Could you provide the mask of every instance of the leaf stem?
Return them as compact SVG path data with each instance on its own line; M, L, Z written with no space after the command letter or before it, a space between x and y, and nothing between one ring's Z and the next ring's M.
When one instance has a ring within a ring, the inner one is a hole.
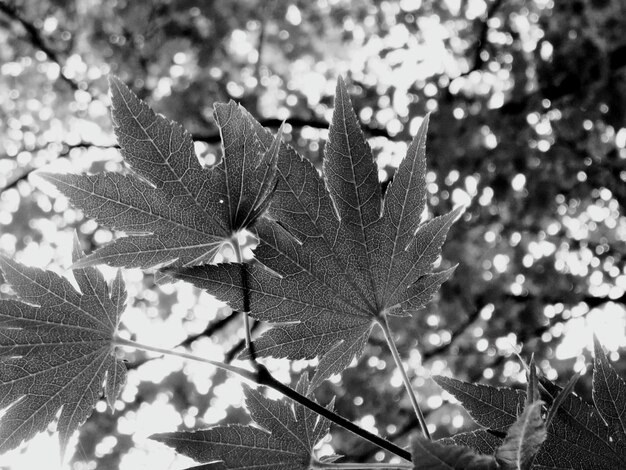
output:
M146 345L116 336L113 340L113 345L128 347L141 350L179 357L208 364L236 374L243 378L256 384L269 387L292 399L296 402L360 437L389 452L410 462L411 458L410 452L383 438L367 431L348 420L312 400L274 378L265 366L257 363L257 371L252 371L218 361L214 361L190 354Z
M204 363L236 374L244 378L253 382L256 382L256 373L246 369L221 362L207 359L187 353L142 344L117 336L115 336L113 340L113 344L118 346L129 347L140 350L178 357L185 359Z
M242 288L245 294L244 297L244 309L243 313L245 336L245 346L250 350L252 342L251 337L251 329L249 315L248 313L250 308L249 304L248 287L248 283L247 272L241 246L238 239L234 236L232 236L230 242L235 254L236 261L240 266L242 282Z
M412 464L392 463L347 463L321 462L316 460L311 463L311 469L320 469L351 470L367 470L374 469L389 470L410 469L414 468Z
M399 370L410 400L418 420L422 433L427 439L432 440L423 414L420 407L408 376L404 367L392 336L391 330L390 330L386 313L383 313L378 321L377 321L383 332L387 343L391 351L394 360L398 369Z

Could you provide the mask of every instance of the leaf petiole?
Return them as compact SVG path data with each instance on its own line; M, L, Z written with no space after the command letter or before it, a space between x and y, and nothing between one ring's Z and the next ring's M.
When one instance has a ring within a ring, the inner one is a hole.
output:
M349 463L319 462L317 460L311 463L311 468L316 470L320 469L349 470L372 470L376 469L385 470L389 470L410 469L414 468L412 464L392 463Z
M391 351L392 355L397 367L401 374L403 382L407 391L410 400L415 412L422 432L425 437L430 440L431 438L425 419L418 402L410 381L402 363L400 356L394 342L388 322L386 313L383 313L377 321L383 332L387 343Z
M257 364L257 371L252 371L218 361L214 361L190 354L142 344L115 335L112 344L114 345L142 350L167 355L175 356L208 364L236 374L258 385L269 387L331 421L356 435L389 452L410 462L411 458L410 452L383 438L364 429L305 396L274 378L268 370L262 364Z
M235 255L236 262L240 264L240 268L244 294L244 304L249 304L244 306L243 317L244 321L245 341L246 348L250 349L252 344L251 335L251 328L248 310L250 310L248 292L247 273L241 245L238 238L235 236L231 236L230 243Z
M250 381L257 383L256 377L257 375L255 372L239 367L217 361L207 359L187 353L161 348L142 344L117 336L115 336L112 344L115 345L125 347L129 347L140 350L178 357L189 360L206 363L213 366L236 374Z

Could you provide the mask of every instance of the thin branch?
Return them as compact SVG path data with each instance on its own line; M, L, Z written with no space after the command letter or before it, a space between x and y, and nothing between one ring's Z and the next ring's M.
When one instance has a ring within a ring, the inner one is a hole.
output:
M454 329L451 333L450 341L437 347L428 350L422 353L422 361L426 361L444 354L448 352L454 345L459 338L463 336L480 316L482 308L475 307L472 313L466 317L466 319Z
M257 81L257 88L260 84L261 78L262 57L265 44L266 35L267 11L267 4L266 7L262 9L260 23L260 30L257 45L257 59L254 70L254 76Z
M270 373L265 366L258 364L257 376L258 384L267 386L277 391L318 414L328 419L347 430L365 439L391 453L408 461L412 461L410 452L396 445L377 435L371 433L361 428L350 421L336 414L323 406L300 394L296 391L276 380Z
M269 387L338 425L360 437L406 460L411 461L411 454L404 449L364 429L305 396L274 378L265 366L256 363L257 370L253 371L221 362L214 361L190 354L141 344L116 336L113 341L114 345L133 348L161 354L170 355L204 363L236 374L243 378L256 384Z
M38 28L31 22L24 18L14 5L10 4L4 0L0 0L0 11L14 21L19 23L25 31L31 45L45 53L49 60L59 66L60 71L59 78L65 82L75 91L87 91L76 81L65 74L63 70L64 66L57 52L50 48L46 43L45 39L40 33L40 28Z
M245 348L245 341L242 339L231 348L230 350L226 352L224 361L228 363L232 362L238 354L240 352ZM254 322L249 330L253 333L260 327L261 323L259 322Z
M328 121L295 117L289 118L287 122L294 128L312 127L313 128L327 130L329 125ZM54 158L66 156L70 150L77 148L90 148L94 147L101 148L119 148L119 145L100 145L87 142L81 142L77 144L61 144L68 148ZM217 144L221 142L221 138L219 132L204 134L192 134L193 141L203 142L209 144ZM33 167L26 170L4 187L0 189L0 193L8 189L15 187L19 182L27 179L29 175L40 167ZM365 133L371 137L384 137L391 140L396 140L384 128L364 127ZM278 128L286 121L276 118L267 118L259 121L263 127Z
M185 340L176 345L176 347L188 347L194 342L199 339L203 337L210 337L224 328L228 325L237 317L237 312L233 310L230 314L218 320L209 323L205 329L202 332L188 336Z
M328 130L329 126L329 122L325 120L313 118L295 117L289 117L286 121L278 118L265 118L258 121L264 127L274 128L278 129L285 121L294 128L310 127L315 129ZM392 140L397 140L402 136L391 136L385 127L374 127L366 125L362 125L363 130L366 135L370 137L383 137ZM192 139L211 144L220 142L220 136L219 131L205 134L194 134Z
M64 150L51 159L53 160L67 156L71 150L79 148L97 148L104 149L119 148L119 145L103 145L82 141L76 144L71 144L63 143ZM6 185L0 188L0 194L3 192L15 187L22 181L26 180L34 172L38 170L41 166L34 166L36 167L31 167L25 170L19 175L13 179ZM56 144L53 141L43 146L28 151L32 152L36 152L40 150L43 150L50 145ZM51 160L46 162L47 165Z
M497 13L504 2L504 0L494 0L488 9L485 18L482 22L479 34L473 46L472 47L474 51L473 56L473 63L469 70L459 75L461 77L466 76L475 71L481 70L485 62L482 57L482 52L486 50L486 45L488 44L489 22Z
M391 351L392 355L397 367L401 374L408 395L418 420L422 433L427 439L431 439L424 416L422 412L405 369L402 363L401 359L394 342L388 323L386 314L383 312L382 317L378 322L383 331L386 340Z

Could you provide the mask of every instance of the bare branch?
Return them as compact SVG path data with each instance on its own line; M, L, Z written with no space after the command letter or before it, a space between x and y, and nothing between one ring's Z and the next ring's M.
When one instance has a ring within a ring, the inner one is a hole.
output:
M488 9L485 17L483 21L477 38L472 47L473 51L473 64L469 70L459 75L461 77L466 76L475 71L481 70L485 62L482 57L482 52L485 51L488 43L489 22L497 13L504 2L504 0L494 0Z
M5 0L0 0L0 11L12 20L20 24L24 30L30 44L35 48L40 50L46 54L49 60L58 65L60 69L59 78L69 85L75 91L81 90L86 91L85 86L81 87L79 83L65 74L64 70L64 65L57 52L50 48L41 34L39 29L31 22L24 18L14 5L9 3Z
M91 148L108 149L120 147L117 145L104 145L81 141L81 142L74 144L63 143L64 150L57 155L51 160L67 156L73 149L82 148L86 149ZM39 166L35 166L26 169L19 175L13 179L6 185L0 188L0 194L17 186L22 181L26 180L29 176L32 173L40 168ZM35 152L46 149L49 145L53 145L55 142L50 142L49 144L30 150L30 152Z
M233 310L230 314L218 320L212 322L208 324L206 328L202 332L188 336L185 340L179 343L176 347L182 346L183 347L188 347L194 342L199 339L203 337L210 337L220 331L228 325L235 319L237 318L237 312Z

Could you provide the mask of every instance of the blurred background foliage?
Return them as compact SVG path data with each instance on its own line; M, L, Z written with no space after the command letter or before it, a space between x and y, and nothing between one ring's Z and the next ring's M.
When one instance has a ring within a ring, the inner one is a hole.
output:
M527 358L533 353L546 377L564 382L574 371L588 371L591 331L595 331L625 376L626 284L626 183L626 4L620 0L338 0L260 1L0 0L0 244L2 251L26 263L64 272L70 264L70 237L77 228L88 252L116 236L70 208L67 202L32 173L39 168L56 171L122 170L108 111L107 74L117 74L157 111L183 124L194 136L198 156L209 165L220 159L219 135L212 117L213 103L235 99L272 130L287 119L287 141L318 165L322 156L337 75L348 78L354 105L377 158L381 181L389 180L426 112L432 112L427 151L429 215L438 215L461 203L472 203L450 233L442 264L461 263L453 278L427 308L392 325L436 438L472 428L471 420L428 379L431 374L451 374L460 379L504 385L522 384L525 376L515 351ZM238 380L203 366L128 351L125 355L132 373L113 415L101 403L75 439L75 453L66 464L75 469L177 469L191 462L146 439L152 432L204 427L220 422L247 422ZM184 284L156 286L152 274L125 270L130 295L121 330L140 342L166 347L180 346L215 359L232 360L240 344L242 320L206 294ZM340 414L401 444L419 428L381 335L375 331L364 357L317 392L323 402L336 394ZM384 461L389 456L335 427L319 452L335 451L357 461ZM3 468L29 468L33 454L46 452L54 469L54 440L43 434L29 445L0 458ZM294 380L314 364L269 360L268 365L284 381ZM589 372L577 384L577 393L590 397Z

